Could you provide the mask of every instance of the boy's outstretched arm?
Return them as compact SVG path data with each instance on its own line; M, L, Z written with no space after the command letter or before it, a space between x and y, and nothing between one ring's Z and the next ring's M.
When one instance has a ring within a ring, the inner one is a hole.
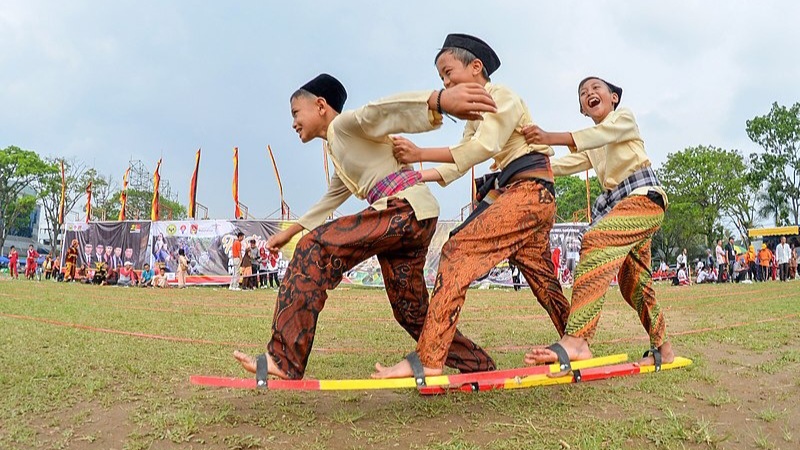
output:
M523 128L522 133L525 137L526 143L530 144L549 145L558 145L575 147L575 142L571 133L567 132L549 132L545 131L535 124L531 124Z
M413 164L419 162L429 162L452 163L454 162L452 154L448 147L427 148L423 149L416 146L413 142L406 138L401 136L392 136L394 157L401 163L408 164Z

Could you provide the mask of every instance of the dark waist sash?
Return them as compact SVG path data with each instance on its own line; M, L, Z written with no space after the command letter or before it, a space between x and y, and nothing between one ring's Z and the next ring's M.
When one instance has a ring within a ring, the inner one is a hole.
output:
M475 179L477 193L475 199L479 202L470 215L457 227L450 234L450 238L481 214L506 190L509 183L516 174L524 172L532 172L530 178L515 181L523 181L528 180L537 182L547 189L555 197L554 185L552 181L552 173L548 156L538 153L529 153L518 158L513 161L501 171L491 173ZM537 176L540 172L542 177Z

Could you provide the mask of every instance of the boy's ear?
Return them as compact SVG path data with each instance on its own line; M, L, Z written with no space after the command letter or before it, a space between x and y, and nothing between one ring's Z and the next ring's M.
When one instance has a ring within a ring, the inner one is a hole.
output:
M612 104L617 105L618 105L620 101L619 96L617 93L612 93L612 98L611 96L612 102Z
M475 59L470 63L470 67L474 75L480 75L483 73L483 69L484 67L483 62L479 59Z
M318 108L320 115L324 115L325 109L328 104L324 97L317 97L315 102L318 107Z

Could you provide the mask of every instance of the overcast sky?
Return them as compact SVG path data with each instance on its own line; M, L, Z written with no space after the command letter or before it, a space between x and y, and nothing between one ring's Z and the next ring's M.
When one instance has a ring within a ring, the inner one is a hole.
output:
M163 155L162 173L185 205L196 148L203 147L197 199L217 218L232 218L232 147L240 147L240 199L256 217L264 217L279 208L277 187L265 148L270 144L278 160L287 202L299 216L326 191L321 140L302 145L291 128L288 97L296 88L323 70L343 81L350 95L345 108L353 108L386 95L402 91L441 88L432 60L447 33L458 32L478 35L492 45L503 62L492 81L512 87L526 101L536 122L547 131L571 131L592 125L578 113L576 82L588 75L598 75L624 87L623 103L635 113L649 154L657 167L672 153L694 145L711 145L750 153L759 150L745 135L745 121L768 112L773 101L786 106L800 101L799 1L682 1L660 2L604 1L513 2L441 1L274 1L69 1L1 0L0 5L0 147L15 145L44 155L74 157L121 180L129 160L142 160L151 170ZM442 219L456 218L470 196L467 176L445 189L432 187L442 206ZM447 121L441 130L411 138L421 145L457 144L464 124ZM339 211L351 214L367 205L352 198Z

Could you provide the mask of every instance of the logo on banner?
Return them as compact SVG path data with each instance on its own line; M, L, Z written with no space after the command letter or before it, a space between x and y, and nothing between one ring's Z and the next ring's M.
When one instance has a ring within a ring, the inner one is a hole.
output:
M141 233L141 224L131 224L129 233L133 234L137 234Z
M190 229L190 233L193 234L197 234L198 230L198 225L196 224L191 224Z
M177 228L175 224L169 224L166 229L167 234L169 235L173 235L177 232Z
M182 224L180 227L181 234L185 234L186 228L187 228L185 224Z
M84 223L71 223L66 226L67 231L71 231L78 232L86 231L88 229L88 225Z

